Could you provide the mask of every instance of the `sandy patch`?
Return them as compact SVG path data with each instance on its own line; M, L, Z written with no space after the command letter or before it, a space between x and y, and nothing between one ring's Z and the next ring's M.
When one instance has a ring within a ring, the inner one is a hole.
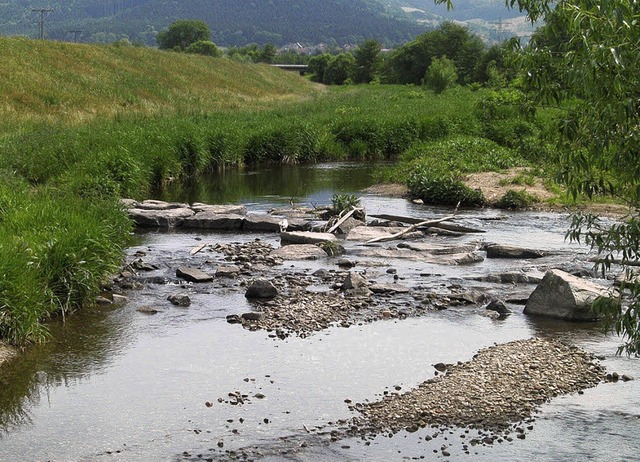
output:
M508 190L522 191L523 189L528 193L536 196L542 203L557 196L546 188L541 179L533 177L534 179L533 185L508 183L510 181L522 175L527 175L527 168L513 168L504 173L492 172L484 172L471 174L466 177L465 184L473 189L481 189L488 202L493 203L500 199Z
M363 192L373 194L377 194L386 196L397 197L403 197L408 195L409 193L408 187L402 184L392 183L385 183L383 184L379 184L373 185L364 189Z

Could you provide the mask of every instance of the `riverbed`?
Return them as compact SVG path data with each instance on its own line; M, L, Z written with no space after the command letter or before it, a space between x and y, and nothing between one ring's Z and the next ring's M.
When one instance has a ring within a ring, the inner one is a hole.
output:
M466 455L461 441L470 437L463 429L429 428L366 440L355 438L331 438L331 429L339 429L358 413L350 410L348 403L376 401L386 392L407 391L435 375L434 364L470 360L479 349L498 343L534 337L563 339L601 357L607 371L640 377L639 360L614 355L619 339L603 335L601 325L536 320L523 315L521 305L510 305L514 313L501 321L482 316L483 306L452 306L447 309L425 312L422 316L332 327L305 338L293 336L282 339L227 323L227 315L253 311L239 287L204 291L173 281L168 284L147 284L128 292L126 305L103 307L71 317L65 324L51 325L52 341L31 349L3 370L0 380L0 460L71 461L230 460L244 454L250 459L281 461L500 460L634 460L640 451L637 433L640 423L640 382L603 383L582 393L556 398L542 407L522 440L475 446ZM552 251L558 256L542 262L485 260L470 267L378 259L377 265L362 266L383 282L393 283L392 268L403 284L443 292L451 286L486 287L468 277L537 266L586 263L588 250L563 240L570 218L564 214L541 212L506 213L494 210L460 210L460 219L486 231L479 239ZM186 201L242 203L256 213L291 203L298 206L328 204L334 191L355 193L371 183L369 168L333 164L259 172L230 173L193 188L165 192L157 198ZM138 233L138 242L126 252L129 262L141 254L158 261L179 261L197 245L258 240L279 247L277 234L238 234L153 230ZM451 211L414 204L404 199L359 193L368 214L390 213L421 218L441 217ZM309 274L320 268L335 268L330 258L308 262L285 262L286 270ZM165 296L177 289L189 291L192 303L187 309L170 305ZM151 315L136 310L151 305L159 312ZM231 192L229 198L218 196L221 185ZM242 403L231 404L230 394L243 397ZM170 274L173 268L160 266L157 274Z

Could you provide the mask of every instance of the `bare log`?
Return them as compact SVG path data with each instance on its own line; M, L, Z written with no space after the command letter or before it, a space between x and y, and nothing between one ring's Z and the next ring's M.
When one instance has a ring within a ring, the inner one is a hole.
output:
M198 253L202 250L208 245L206 244L202 244L200 245L195 247L190 251L190 255L194 255Z
M378 242L388 241L398 239L406 234L411 232L420 227L434 227L442 222L450 220L454 218L454 215L435 220L423 221L412 225L406 229L402 231L389 236L384 236L372 239L364 243L365 245L373 243Z

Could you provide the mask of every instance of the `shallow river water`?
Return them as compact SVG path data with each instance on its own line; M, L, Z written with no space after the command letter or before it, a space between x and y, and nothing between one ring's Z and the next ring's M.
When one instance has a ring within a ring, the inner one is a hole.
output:
M617 461L638 460L640 449L640 381L603 383L580 394L557 398L542 407L525 439L488 446L475 446L469 456L461 450L461 429L453 429L427 442L434 429L378 437L368 445L361 439L345 439L330 443L327 435L315 435L314 428L332 429L338 420L354 417L344 400L373 401L398 385L405 392L434 375L433 363L469 360L478 349L497 343L536 336L562 338L605 358L601 363L609 370L640 377L639 359L614 356L619 339L604 336L599 325L536 320L523 316L521 305L503 322L478 315L482 308L456 307L415 318L383 321L346 328L335 327L306 338L272 339L264 331L252 332L226 322L226 315L252 310L241 292L193 293L190 308L172 307L164 300L173 287L150 285L128 294L129 302L123 307L102 308L71 317L65 325L51 325L52 341L32 349L0 371L0 461L115 461L228 460L228 451L250 447L268 461L523 460L554 461L598 460ZM233 178L234 192L230 199L215 196L220 179L190 191L173 191L170 199L246 203L251 210L262 210L290 202L328 204L334 191L357 191L371 182L365 170L347 165L298 167L283 194L259 174L245 173L247 178ZM563 241L569 217L559 214L533 212L504 214L493 210L461 211L460 216L488 231L481 239L561 252L567 261L585 260L587 250ZM235 242L260 238L278 246L277 236L267 234L237 235L190 232L147 231L139 235L139 243L128 250L129 258L140 249L151 255L185 254L198 243ZM407 283L431 273L422 283L441 287L469 276L531 265L526 262L498 263L486 260L474 266L446 267L414 262L381 262L395 267ZM448 211L410 204L407 200L361 194L367 212L430 217L441 216ZM237 407L217 400L236 390L249 396L249 402ZM288 262L303 271L332 266L330 261ZM135 310L143 304L163 307L153 316ZM451 457L442 457L441 445L450 446ZM503 220L484 219L505 215Z

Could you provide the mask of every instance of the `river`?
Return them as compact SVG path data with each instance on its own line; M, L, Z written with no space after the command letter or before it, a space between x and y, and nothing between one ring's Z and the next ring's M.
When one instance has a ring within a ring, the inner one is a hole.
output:
M65 324L51 324L52 341L35 347L0 371L0 461L112 461L233 460L229 452L248 447L268 461L383 461L406 460L561 461L594 460L620 461L637 460L640 449L640 381L603 383L583 393L557 398L542 407L525 439L474 448L469 456L460 449L458 430L428 441L429 429L387 437L380 436L368 445L356 438L329 443L328 437L306 432L316 427L328 428L354 416L344 401L376 401L385 390L398 386L405 391L434 376L432 364L470 360L478 349L497 343L536 336L561 338L603 357L606 370L640 378L640 360L614 356L619 340L603 334L600 325L534 320L523 315L521 305L505 321L495 321L479 315L481 308L455 307L416 318L371 323L344 328L335 327L306 338L273 339L264 332L253 332L226 323L226 315L252 310L241 292L194 291L190 308L165 307L152 317L135 310L149 304L162 305L172 284L131 290L126 306L100 308L70 317ZM310 167L294 166L254 172L227 172L186 189L171 187L157 198L187 201L245 203L250 210L264 210L292 202L299 205L329 203L333 192L357 192L371 183L370 169L349 164L324 164ZM587 250L563 240L569 216L542 212L503 213L492 210L460 211L461 217L488 230L484 239L561 252L565 259L584 261ZM127 251L130 261L138 251L151 255L182 255L198 243L249 241L257 237L278 247L277 235L237 235L176 231L149 231L138 234L138 242ZM511 269L512 264L485 261L473 266L441 266L412 262L390 262L406 280L436 286L465 282L467 276ZM358 193L369 214L390 213L420 217L440 216L447 211L416 205L402 199ZM235 407L223 402L236 390L250 397L249 402ZM293 262L301 271L327 267L330 262ZM443 443L451 445L450 458L438 452Z

